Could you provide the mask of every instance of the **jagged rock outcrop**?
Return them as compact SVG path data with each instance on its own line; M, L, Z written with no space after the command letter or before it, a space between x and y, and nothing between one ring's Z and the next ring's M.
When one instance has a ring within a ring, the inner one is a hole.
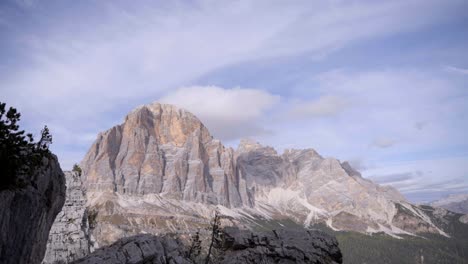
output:
M221 245L223 259L221 263L229 264L240 263L310 263L318 264L327 263L342 263L342 255L336 239L325 233L316 230L302 231L287 230L281 229L268 232L255 233L235 228L225 228Z
M325 233L316 230L304 231L286 230L282 229L269 232L253 232L229 227L222 230L219 240L212 252L212 263L228 264L235 263L308 263L315 264L330 263L342 263L342 255L336 239ZM171 263L176 264L182 264L195 263L193 259L188 257L189 245L182 244L181 240L167 235L160 237L144 234L121 239L112 245L99 249L90 255L72 263L77 264L98 264L102 263L117 264L121 263L130 264L144 263L153 264ZM198 260L206 260L206 251L203 255ZM203 245L207 250L209 239Z
M65 177L54 154L47 158L43 158L42 164L32 175L28 175L26 186L16 188L12 188L0 191L0 263L9 264L31 264L40 263L45 253L48 235L53 222L56 216L60 212L65 200Z
M48 240L46 253L42 263L45 264L52 264L58 262L63 262L67 263L79 258L81 258L89 254L92 248L89 231L88 215L86 209L86 200L85 191L82 185L80 176L77 172L65 171L66 185L67 187L65 203L61 211L57 216L50 231Z

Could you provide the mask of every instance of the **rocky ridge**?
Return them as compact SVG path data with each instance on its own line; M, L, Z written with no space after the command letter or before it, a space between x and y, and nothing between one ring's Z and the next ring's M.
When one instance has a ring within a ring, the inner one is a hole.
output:
M235 228L225 228L221 233L219 242L215 247L211 263L229 264L234 263L332 263L342 263L342 256L336 239L322 232L314 230L305 232L281 229L268 232L252 232ZM118 263L134 264L141 263L168 263L179 264L198 263L188 256L189 246L182 243L180 239L166 235L159 237L146 234L121 239L112 245L100 249L88 256L73 263L77 264ZM199 259L204 261L206 255ZM207 244L202 247L208 248Z
M430 203L431 206L437 207L441 207L454 212L464 214L468 214L468 194L456 194L454 195L450 195L442 199Z

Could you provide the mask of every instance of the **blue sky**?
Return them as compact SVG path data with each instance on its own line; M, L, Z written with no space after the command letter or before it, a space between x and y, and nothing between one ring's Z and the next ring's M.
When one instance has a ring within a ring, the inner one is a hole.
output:
M466 134L468 127L468 2L455 0L444 1L420 0L370 1L141 1L7 1L0 2L0 100L18 108L23 114L22 123L26 129L39 132L44 123L49 126L54 136L53 149L65 169L80 161L98 133L122 122L127 112L139 105L156 101L167 102L186 108L199 116L215 137L223 140L226 145L235 147L241 138L248 137L282 151L287 148L313 148L323 155L348 160L368 178L380 183L395 186L412 201L420 202L436 199L447 194L468 192L468 142Z

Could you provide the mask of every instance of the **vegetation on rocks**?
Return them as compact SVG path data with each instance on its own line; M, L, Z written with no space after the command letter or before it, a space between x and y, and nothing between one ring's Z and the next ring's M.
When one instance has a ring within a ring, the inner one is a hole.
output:
M28 177L37 167L41 165L43 158L50 156L49 146L52 142L52 137L46 125L41 132L41 138L36 143L31 133L26 134L24 130L20 130L18 122L20 121L21 114L15 108L11 107L7 110L5 103L0 102L0 167L2 171L0 179L0 190L12 188L19 188L28 185Z
M81 177L82 171L81 167L77 164L75 163L73 166L72 172L73 171L77 173L78 173Z

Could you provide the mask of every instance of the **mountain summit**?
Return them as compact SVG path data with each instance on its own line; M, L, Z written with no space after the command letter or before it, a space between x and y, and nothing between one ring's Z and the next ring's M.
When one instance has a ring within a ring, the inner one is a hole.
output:
M100 134L83 160L82 165L85 184L90 191L105 191L131 195L159 194L164 197L184 201L190 201L208 204L218 204L229 207L253 206L244 178L238 177L235 166L233 149L226 148L217 140L213 139L206 127L201 123L199 119L189 112L171 105L154 103L139 107L128 114L123 124L116 126L105 132Z

